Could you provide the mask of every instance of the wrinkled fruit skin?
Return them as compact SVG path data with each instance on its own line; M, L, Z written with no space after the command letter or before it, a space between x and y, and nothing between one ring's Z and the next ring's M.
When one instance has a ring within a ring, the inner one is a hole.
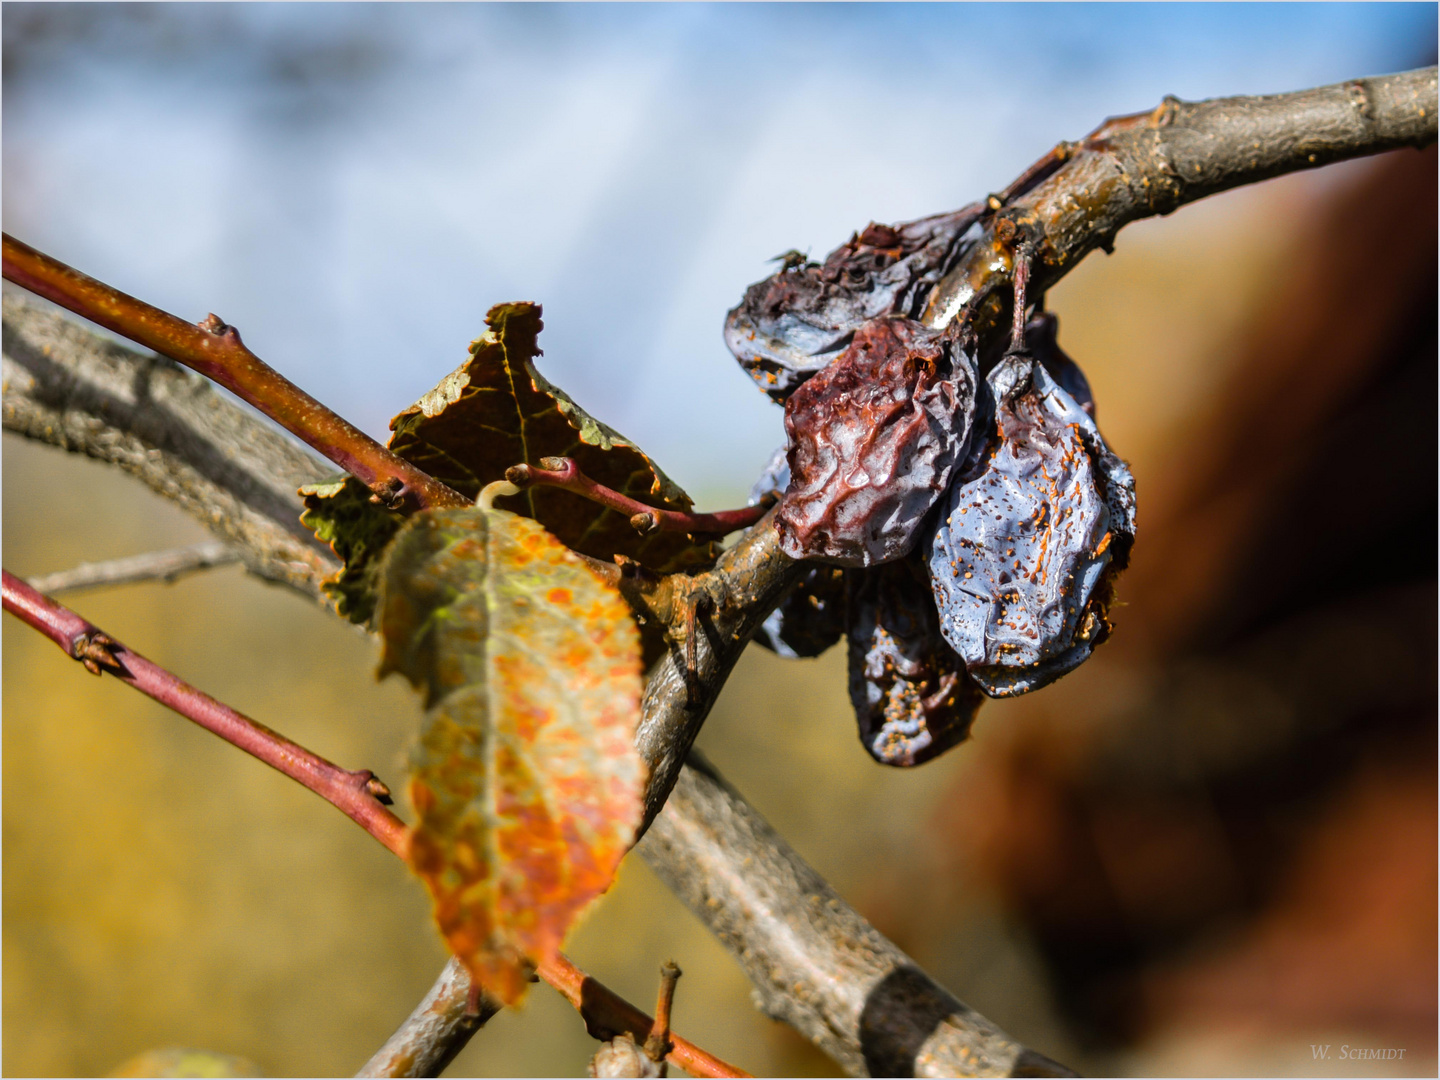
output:
M739 305L728 313L723 331L728 348L759 386L777 402L783 402L802 383L836 359L863 323L890 314L917 316L931 289L973 243L977 234L970 231L985 212L981 203L957 211L890 226L873 224L828 255L823 264L789 265L773 276L750 287Z
M972 336L963 328L956 333L935 332L906 317L872 319L858 330L850 347L826 369L809 380L787 400L785 420L791 481L774 517L781 548L794 559L811 558L846 566L870 566L903 557L918 543L927 515L944 493L970 442L977 378Z
M839 567L817 566L807 571L799 583L764 621L753 637L757 644L787 659L810 658L820 656L840 639L846 628L846 571Z
M1042 687L1080 664L1109 632L1110 579L1127 561L1135 530L1134 482L1127 466L1107 448L1088 412L1032 356L1007 355L988 377L988 388L994 399L995 421L983 464L953 486L931 545L929 566L942 632L984 691L995 698L1018 694Z
M878 762L903 767L920 764L965 740L983 697L960 658L943 638L923 561L918 556L864 571L848 571L849 681L862 744Z

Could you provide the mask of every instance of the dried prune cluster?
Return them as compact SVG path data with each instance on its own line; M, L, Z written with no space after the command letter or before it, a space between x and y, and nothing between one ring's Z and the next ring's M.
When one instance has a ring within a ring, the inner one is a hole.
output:
M1126 564L1135 533L1135 485L1127 465L1108 448L1094 421L1094 400L1082 371L1057 345L1055 317L1042 313L1026 323L1022 344L980 375L975 337L963 319L940 331L914 321L930 284L955 260L980 213L975 208L894 227L872 225L818 265L791 266L752 288L726 321L727 342L743 366L786 410L787 449L773 457L751 498L779 495L775 524L783 551L816 564L768 619L755 639L783 656L814 656L848 635L851 694L864 746L879 762L915 765L964 740L982 696L1003 697L1038 689L1076 667L1108 634L1113 578Z

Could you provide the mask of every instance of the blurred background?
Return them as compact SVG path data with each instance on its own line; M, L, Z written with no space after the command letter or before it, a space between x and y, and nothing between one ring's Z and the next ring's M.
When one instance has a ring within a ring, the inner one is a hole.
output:
M1436 159L1432 148L1280 179L1127 228L1112 256L1094 255L1050 295L1065 347L1089 374L1108 441L1135 466L1141 531L1111 640L1086 666L1044 692L983 708L971 742L913 772L876 766L856 742L840 650L798 663L750 649L699 740L716 764L839 890L958 995L1032 1047L1092 1074L1433 1075L1436 1069ZM5 4L3 15L3 227L30 244L187 319L215 310L265 359L373 434L459 362L493 302L527 299L545 304L544 374L651 453L706 508L737 504L782 434L781 416L723 350L722 316L788 247L821 257L858 227L950 209L999 188L1057 141L1161 100L1290 90L1435 62L1434 5L132 5ZM39 636L4 620L4 1073L100 1075L152 1046L197 1046L250 1059L271 1076L353 1073L420 998L444 961L421 888L380 846L306 792L112 680L91 680ZM185 678L335 761L398 781L420 708L401 683L375 684L371 642L303 601L229 570L72 597L72 607ZM663 960L682 965L675 1024L687 1037L761 1075L831 1075L835 1067L789 1030L754 1011L740 970L635 859L570 942L577 963L642 1005ZM201 539L203 530L126 477L6 435L3 455L4 565L25 576ZM543 985L477 1035L449 1075L582 1075L594 1045L569 1007ZM1336 1061L1341 1046L1405 1050L1403 1061Z

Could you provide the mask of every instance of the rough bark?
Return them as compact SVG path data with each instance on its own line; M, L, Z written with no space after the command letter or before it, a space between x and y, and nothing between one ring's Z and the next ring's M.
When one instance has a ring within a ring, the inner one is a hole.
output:
M1394 75L1361 79L1285 94L1223 98L1190 103L1169 96L1151 112L1109 120L1082 142L1057 148L1069 160L1049 178L996 213L982 239L933 291L923 319L934 326L946 325L965 305L981 306L1003 328L1015 244L1024 237L1034 243L1037 261L1030 286L1036 295L1052 285L1095 248L1110 249L1120 228L1137 219L1169 213L1190 201L1280 175L1404 147L1421 148L1437 140L1437 68L1431 67Z
M3 427L8 431L119 466L183 509L242 552L247 570L321 600L318 582L334 569L333 556L298 523L301 504L295 488L325 476L329 470L282 432L219 395L207 381L162 358L140 354L92 332L40 302L6 289L3 301Z
M430 990L403 1024L355 1075L359 1077L438 1077L471 1038L502 1007L492 999L482 996L477 1013L469 1013L467 1007L471 983L462 964L452 956Z
M704 760L693 753L664 808L637 849L650 866L735 955L754 985L758 1005L769 1015L792 1025L854 1076L948 1076L1075 1075L1062 1066L1022 1046L932 980L912 960L847 904Z

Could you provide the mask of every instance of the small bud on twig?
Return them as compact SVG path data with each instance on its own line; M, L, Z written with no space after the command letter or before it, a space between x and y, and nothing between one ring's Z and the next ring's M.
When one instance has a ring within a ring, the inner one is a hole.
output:
M73 658L80 661L87 671L96 676L102 675L102 669L121 670L121 665L113 650L119 644L101 631L90 631L78 635L71 643L71 654Z
M399 510L404 504L404 483L399 477L389 477L377 484L373 490L371 501L379 503L393 510Z
M393 796L391 791L385 783L372 774L365 782L365 788L368 793L383 805L393 805Z

